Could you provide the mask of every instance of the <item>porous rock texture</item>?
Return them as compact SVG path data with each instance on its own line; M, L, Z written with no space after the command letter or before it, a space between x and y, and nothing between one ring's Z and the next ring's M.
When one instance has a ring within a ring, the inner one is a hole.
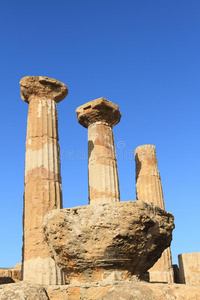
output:
M187 285L175 284L161 284L141 282L114 282L111 284L104 284L100 283L92 284L88 284L77 286L70 285L56 286L46 286L47 293L50 300L200 300L200 286Z
M164 249L169 246L172 238L172 231L174 227L173 216L153 203L141 201L129 201L127 202L111 203L100 205L85 206L51 211L44 219L43 226L46 239L49 246L51 256L65 273L70 283L81 282L90 282L99 281L110 278L111 281L116 280L125 280L133 275L141 276L144 273L154 264L161 255Z
M99 283L95 283L76 285L48 285L44 286L36 285L26 282L21 282L12 284L2 285L0 287L0 300L134 300L196 300L200 300L200 286L179 284L156 284L141 282L131 282L125 281L123 282L114 282L111 284Z
M20 282L18 283L8 284L0 286L0 300L49 300L46 291L44 287L37 285L39 286L26 282Z
M68 90L65 84L55 79L43 76L27 76L23 78L22 78L20 82L21 90L21 97L24 101L29 103L30 99L33 95L42 98L51 98L55 99L56 103L60 102L61 101L67 96L68 92Z

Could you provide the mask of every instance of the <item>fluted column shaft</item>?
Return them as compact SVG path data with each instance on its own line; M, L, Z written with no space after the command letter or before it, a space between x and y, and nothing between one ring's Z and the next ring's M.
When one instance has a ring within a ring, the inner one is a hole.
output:
M57 104L52 99L39 99L35 96L29 103L28 123L27 130L26 148L25 171L25 196L24 235L24 240L31 238L31 243L25 243L24 248L24 260L37 257L46 257L48 252L48 245L44 242L38 244L38 240L43 239L42 225L43 217L51 210L58 208L62 208L62 197L61 184L59 150L57 131Z
M96 122L89 125L88 130L88 164L89 186L89 195L90 203L92 202L94 204L101 203L120 202L119 185L116 156L115 151L113 132L112 128L108 124L101 122Z
M40 77L26 77L21 80L22 92L22 99L28 102L29 106L27 126L26 151L25 168L24 214L23 225L24 228L23 244L23 279L42 284L64 284L64 278L63 274L50 257L49 250L43 234L42 225L44 216L53 209L62 208L62 198L59 149L58 138L57 111L57 104L54 96L50 93L52 84L51 79ZM23 90L29 89L30 93L26 99L23 99ZM39 78L42 78L42 82L40 82ZM63 83L63 89L66 89ZM34 87L34 94L32 90Z
M119 202L120 200L119 183L116 157L113 132L112 127L117 124L120 120L121 115L118 109L118 106L111 102L103 98L99 98L81 106L76 110L79 123L88 129L88 166L89 188L89 204L95 204L115 202Z
M136 148L135 152L136 172L136 196L138 200L150 201L164 209L165 209L164 199L160 174L158 170L158 166L156 154L156 147L153 145L143 145ZM150 282L164 282L173 283L174 279L172 266L171 251L169 247L163 252L161 257L149 271L150 277Z

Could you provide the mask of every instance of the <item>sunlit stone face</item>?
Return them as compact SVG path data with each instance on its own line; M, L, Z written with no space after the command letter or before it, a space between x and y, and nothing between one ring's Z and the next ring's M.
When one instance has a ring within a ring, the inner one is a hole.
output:
M55 79L50 78L42 76L27 76L23 78L22 78L20 82L21 90L21 98L26 102L30 102L31 98L35 96L42 98L48 98L52 99L57 103L61 101L67 96L68 92L68 90L65 84Z
M119 183L118 176L117 163L115 151L114 139L112 127L120 121L121 116L118 105L115 104L103 98L99 98L89 102L77 108L76 110L78 121L84 127L88 128L88 163L89 185L89 204L98 204L118 202L120 201Z
M24 209L24 216L23 223L24 235L23 239L24 243L23 248L23 280L27 280L39 284L64 284L64 277L62 272L56 265L54 261L50 257L49 250L42 231L42 224L44 216L50 211L54 209L62 208L62 194L61 185L60 162L59 146L58 139L58 131L57 102L61 101L66 96L68 91L66 85L54 79L38 76L26 76L20 82L22 99L29 104L26 145L25 176Z

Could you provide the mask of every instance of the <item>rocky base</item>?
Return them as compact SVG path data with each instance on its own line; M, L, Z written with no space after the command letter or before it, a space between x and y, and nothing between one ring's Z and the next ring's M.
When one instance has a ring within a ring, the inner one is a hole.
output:
M94 283L77 285L47 286L43 286L35 285L25 282L3 285L0 286L0 300L6 300L10 299L17 300L34 300L38 299L43 300L120 300L131 300L135 299L140 300L193 300L200 300L200 286L179 284L156 284L141 282L137 282L123 281L125 282L101 283Z
M35 299L42 300L49 300L49 298L47 295L45 288L41 286L22 281L22 282L15 283L11 284L0 285L0 300L37 300Z
M185 285L177 284L154 284L142 282L114 282L111 284L104 284L100 283L92 284L88 284L80 286L52 286L46 287L47 294L50 300L104 300L131 300L135 299L140 300L188 300L194 299L195 300L200 300L200 286Z

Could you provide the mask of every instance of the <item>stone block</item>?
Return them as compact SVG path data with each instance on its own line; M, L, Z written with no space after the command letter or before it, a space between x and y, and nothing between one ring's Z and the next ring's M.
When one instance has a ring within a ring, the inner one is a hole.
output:
M178 257L179 263L180 279L180 283L187 284L189 284L200 285L200 252L195 252L197 253L188 253L180 254Z

